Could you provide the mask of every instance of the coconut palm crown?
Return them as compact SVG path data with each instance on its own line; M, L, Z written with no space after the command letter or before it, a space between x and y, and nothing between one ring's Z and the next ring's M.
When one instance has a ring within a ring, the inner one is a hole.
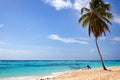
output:
M113 17L111 13L109 12L111 8L110 4L105 4L103 0L91 0L89 4L89 6L90 8L83 7L81 10L81 12L82 16L79 18L78 23L81 23L82 21L82 27L85 28L88 26L88 32L89 36L90 36L92 32L95 38L96 45L99 53L102 64L104 70L107 70L104 64L102 57L97 41L98 37L102 36L103 33L106 37L106 31L110 32L108 24L112 24L110 21L111 18L112 20L112 16Z

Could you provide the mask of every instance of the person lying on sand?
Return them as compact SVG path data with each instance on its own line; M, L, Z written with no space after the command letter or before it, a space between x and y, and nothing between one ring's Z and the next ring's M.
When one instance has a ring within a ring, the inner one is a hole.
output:
M88 64L87 66L83 67L82 70L86 70L87 68L87 70L92 69Z
M86 67L87 69L91 69L91 68L88 64Z

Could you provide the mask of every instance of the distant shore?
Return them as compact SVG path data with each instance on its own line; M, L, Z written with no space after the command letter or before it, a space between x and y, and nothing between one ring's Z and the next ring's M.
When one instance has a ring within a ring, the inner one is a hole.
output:
M50 76L31 76L19 77L5 78L0 78L0 80L120 80L120 66L113 66L115 67L110 67L109 66L108 71L101 70L103 69L101 68L96 69L84 70L79 69L81 70L78 70L70 71L66 72L62 72L49 75Z

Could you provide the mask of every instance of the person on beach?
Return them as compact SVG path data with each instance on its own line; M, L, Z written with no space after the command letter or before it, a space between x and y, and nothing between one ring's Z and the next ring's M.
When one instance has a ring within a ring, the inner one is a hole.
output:
M88 64L86 67L87 69L91 69L91 68Z

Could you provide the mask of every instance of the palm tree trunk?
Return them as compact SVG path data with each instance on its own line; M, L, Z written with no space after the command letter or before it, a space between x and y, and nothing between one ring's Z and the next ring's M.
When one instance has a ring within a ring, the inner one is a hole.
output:
M99 48L97 40L97 38L95 38L96 46L98 50L98 51L101 61L103 68L103 70L107 70L107 69L104 64L102 57L102 55Z

